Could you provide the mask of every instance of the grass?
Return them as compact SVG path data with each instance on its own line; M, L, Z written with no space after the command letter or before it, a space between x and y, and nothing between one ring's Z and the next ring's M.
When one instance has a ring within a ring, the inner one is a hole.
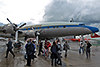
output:
M100 46L100 44L91 44L95 46Z

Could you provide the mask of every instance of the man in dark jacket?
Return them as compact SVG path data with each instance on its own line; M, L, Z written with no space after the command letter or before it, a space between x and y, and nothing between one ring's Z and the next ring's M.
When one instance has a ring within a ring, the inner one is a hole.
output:
M12 42L9 38L8 40L8 44L6 44L7 46L6 57L5 58L9 57L8 56L9 50L10 52L13 56L14 59L15 56L12 50L13 46L12 48Z
M28 43L25 45L26 51L27 56L28 56L27 60L27 64L25 65L30 66L31 66L31 62L32 56L34 53L34 48L31 38Z

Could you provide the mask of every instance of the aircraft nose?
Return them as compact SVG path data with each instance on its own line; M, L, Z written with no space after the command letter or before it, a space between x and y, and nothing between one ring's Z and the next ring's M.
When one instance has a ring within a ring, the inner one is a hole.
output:
M89 27L89 28L93 33L98 32L99 32L99 29L95 27Z

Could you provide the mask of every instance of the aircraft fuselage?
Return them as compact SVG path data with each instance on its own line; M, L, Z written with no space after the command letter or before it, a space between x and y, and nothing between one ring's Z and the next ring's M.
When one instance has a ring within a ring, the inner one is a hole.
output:
M24 31L28 30L32 30L31 28L33 27L33 31L35 31L36 33L36 31L40 33L40 34L39 38L43 39L48 38L60 37L65 36L69 36L74 35L72 36L81 35L90 34L96 32L100 31L99 30L99 29L95 27L85 26L84 24L74 23L70 23L64 22L62 23L54 23L40 24L31 26L25 27L20 30L24 30L22 31L26 30Z

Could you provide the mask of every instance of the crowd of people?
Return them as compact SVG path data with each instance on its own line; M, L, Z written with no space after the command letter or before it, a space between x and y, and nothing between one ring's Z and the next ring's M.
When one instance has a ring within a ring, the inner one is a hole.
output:
M70 48L69 43L68 45L68 41L65 41L65 42L62 46L59 39L56 40L52 42L54 43L51 43L47 40L44 41L46 42L42 42L40 39L38 42L38 56L42 55L42 57L43 55L46 60L49 56L50 54L51 62L52 67L54 62L56 67L57 63L58 65L62 65L62 61L61 58L62 56L61 55L63 50L65 50L65 57L67 57L67 52ZM34 62L34 58L37 58L35 54L36 50L37 45L36 47L35 43L36 41L29 39L31 40L28 40L26 45L25 46L26 50L25 59L27 59L27 64L25 65L30 66L31 66L31 60L32 58ZM7 47L6 56L5 58L9 57L8 56L9 50L13 56L14 59L15 55L12 50L13 49L12 44L12 42L9 38L8 40L8 44L6 44L8 48ZM90 57L90 48L92 45L87 41L86 40L87 45L86 46L86 56L87 58ZM83 40L82 42L81 40L80 45L79 53L81 53L81 48L84 54L84 49ZM55 63L54 61L55 59Z
M55 58L55 67L58 63L58 65L62 65L61 56L62 50L65 50L65 57L67 57L67 50L70 49L69 46L68 42L66 41L63 46L61 44L59 39L56 40L52 42L54 43L50 43L49 41L45 40L45 42L42 42L40 39L38 42L38 56L42 55L42 57L43 55L46 60L49 56L50 54L51 62L52 67L54 62L53 61ZM31 59L34 59L34 55L36 47L34 44L35 42L30 39L29 42L28 40L26 46L25 44L26 51L27 57L28 55L27 61L27 65L30 66L31 66ZM32 43L33 43L33 44L32 45ZM52 44L52 45L51 46L51 44ZM30 46L29 47L29 45L30 45ZM64 48L63 49L63 47L64 47Z

